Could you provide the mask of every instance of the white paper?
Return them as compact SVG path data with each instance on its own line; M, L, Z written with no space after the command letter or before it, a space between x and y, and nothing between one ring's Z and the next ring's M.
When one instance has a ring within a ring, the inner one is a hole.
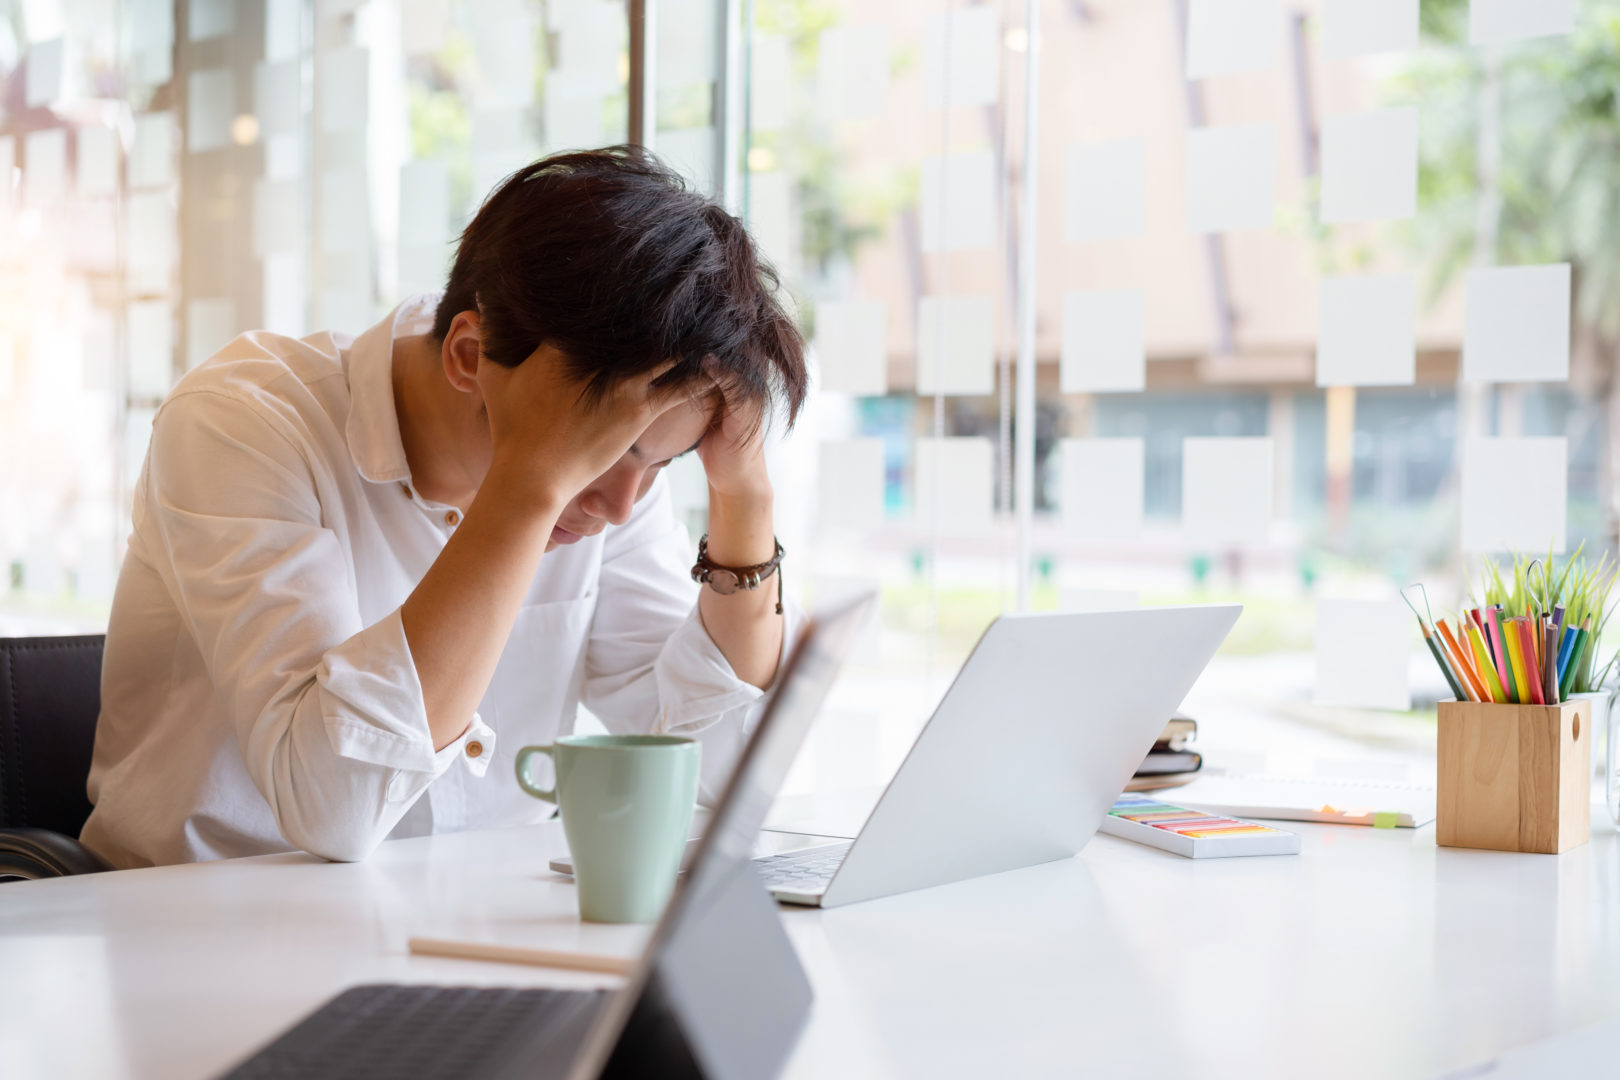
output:
M535 94L538 22L521 2L492 3L488 0L480 0L479 4L470 6L476 65L472 91L476 107L524 107L533 103Z
M994 244L997 207L995 161L991 151L974 152L925 157L923 161L919 212L922 250L927 252L989 249Z
M819 363L819 390L867 396L880 396L887 393L887 308L882 301L824 301L816 305L814 333L815 356Z
M300 338L306 332L305 317L307 298L306 278L302 255L298 253L279 253L266 256L262 263L262 324L271 331Z
M60 557L58 536L46 533L37 533L30 536L23 560L23 580L24 592L42 597L57 598L67 586Z
M527 111L518 107L473 111L470 124L470 154L473 166L475 199L482 199L510 174L533 161L539 155L536 141L530 127Z
M1125 139L1091 144L1071 144L1065 148L1065 242L1072 244L1094 240L1141 235L1144 224L1144 197L1145 187L1144 142L1140 139Z
M1182 505L1182 529L1185 542L1201 548L1262 544L1269 540L1273 511L1274 460L1272 439L1249 437L1219 438L1190 437L1183 440Z
M236 0L189 0L187 25L189 41L195 42L228 35L235 29L235 16Z
M656 135L656 152L669 164L690 181L697 191L711 195L716 189L714 173L716 161L715 130L710 127L662 131Z
M127 306L127 326L129 341L129 363L128 394L134 398L160 399L168 393L173 383L174 339L173 312L167 300L134 300Z
M328 133L352 131L366 127L368 116L369 57L367 49L352 48L321 53L316 59L316 94L319 104L321 131Z
M1186 78L1190 79L1274 68L1278 65L1280 37L1283 27L1278 0L1187 0Z
M24 147L23 190L25 206L39 208L54 206L63 198L67 182L67 128L51 128L30 132L25 136Z
M452 252L448 245L426 247L400 247L398 254L398 294L402 296L442 290L447 280Z
M1465 283L1465 325L1462 368L1464 380L1472 382L1564 381L1568 379L1570 354L1571 276L1569 263L1538 266L1483 268L1468 270Z
M1418 176L1418 111L1414 108L1400 108L1367 113L1327 117L1322 127L1321 215L1324 222L1335 223L1408 218L1416 215Z
M44 107L55 104L63 95L65 70L65 38L58 37L45 41L39 41L29 46L26 57L25 102L29 108Z
M1060 365L1061 393L1126 392L1142 391L1145 387L1144 304L1142 292L1130 290L1103 290L1064 293Z
M76 189L80 198L97 198L115 194L118 187L118 146L116 133L110 128L98 125L89 125L78 129Z
M1061 440L1061 509L1064 532L1067 538L1084 541L1127 542L1139 539L1143 529L1145 454L1144 441L1139 438L1086 438Z
M579 96L565 91L566 79L554 72L547 77L544 115L546 144L549 152L570 149L594 148L604 145L606 138L604 118L604 100L599 97Z
M203 152L229 146L232 142L231 125L237 114L235 99L235 74L230 68L221 67L193 71L187 77L187 150L192 153Z
M187 370L197 367L228 344L237 333L235 305L230 298L200 298L189 301L187 305Z
M1409 711L1412 704L1409 677L1413 630L1412 616L1400 600L1319 599L1316 606L1315 637L1315 702L1320 705Z
M921 438L917 439L914 499L916 528L931 531L936 525L943 536L975 535L989 531L993 523L993 445L989 439L974 437L950 437L945 439Z
M300 132L303 120L301 65L295 60L260 64L255 67L255 111L261 137Z
M601 3L573 0L565 4L551 3L547 7L558 36L558 65L548 73L545 91L548 96L552 93L555 80L562 74L580 96L604 97L613 95L620 88L620 57L627 46L627 25L623 3ZM667 17L665 8L660 7L658 16L660 23ZM664 64L661 53L657 58L658 65Z
M134 193L126 200L128 285L132 292L165 293L172 285L177 229L174 209L166 193Z
M1461 545L1463 552L1489 554L1514 552L1545 555L1550 546L1556 554L1567 550L1567 439L1563 437L1472 437L1465 442L1461 486Z
M794 276L796 265L796 229L798 222L792 211L794 182L792 174L785 172L752 172L748 174L747 213L748 228L761 251L785 280Z
M302 31L303 0L266 0L264 21L265 29L265 60L271 62L278 62L297 58L303 52Z
M1328 59L1344 59L1367 54L1415 50L1419 44L1419 0L1324 0L1322 23L1322 49Z
M1196 129L1187 134L1187 209L1189 229L1200 233L1269 228L1273 225L1275 169L1274 132L1270 124Z
M1409 274L1326 277L1319 282L1319 319L1316 379L1318 386L1380 386L1411 385L1415 382L1416 278Z
M401 0L401 44L405 55L411 56L437 53L444 45L450 31L450 0Z
M922 63L924 106L932 108L961 105L993 105L999 95L999 59L1001 44L999 13L994 6L982 5L928 18L924 28Z
M327 255L363 252L369 248L369 202L364 173L358 170L342 170L325 173L321 178L318 209L319 221L320 251Z
M1576 0L1470 0L1469 44L1478 45L1503 44L1531 38L1572 33L1575 25Z
M399 242L402 247L438 247L446 245L449 239L449 164L441 159L411 161L400 169Z
M155 86L169 81L173 74L174 17L175 5L172 0L130 0L125 6L130 58L130 77L133 82L142 86Z
M883 524L885 484L885 444L881 438L859 438L825 442L819 446L819 523L826 528L873 532Z
M272 253L301 251L305 235L300 182L293 180L279 180L261 179L254 182L254 255L260 258Z
M1135 590L1075 588L1059 588L1057 610L1068 613L1110 612L1133 609L1140 606L1140 594Z
M264 169L266 178L281 180L300 179L304 174L304 159L303 136L297 132L275 135L271 135L262 140Z
M128 183L133 188L168 186L173 180L173 145L174 127L170 112L164 111L135 116L134 131L130 156Z
M713 82L718 76L719 0L659 0L655 76L659 87L672 88Z
M819 43L817 86L820 110L824 120L835 121L878 116L887 111L890 79L890 46L888 28L882 25L854 25L828 28L821 33Z
M752 131L775 131L788 123L792 76L794 65L788 39L782 35L761 33L753 36L751 44L748 116Z
M350 288L342 289L324 289L316 298L316 322L321 327L346 329L352 332L357 332L370 325L374 320L370 299L364 291Z
M982 396L993 393L995 386L994 357L994 306L992 297L985 295L922 296L918 306L918 328L917 393L924 396L937 394Z

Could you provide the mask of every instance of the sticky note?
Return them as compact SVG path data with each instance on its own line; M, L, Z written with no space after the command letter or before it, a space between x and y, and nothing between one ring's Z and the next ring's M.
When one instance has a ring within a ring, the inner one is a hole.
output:
M1182 531L1187 542L1205 548L1265 543L1269 539L1273 512L1274 459L1272 439L1252 437L1190 437L1183 440L1182 481Z
M1190 79L1274 68L1278 62L1283 24L1278 0L1187 0L1186 77Z
M711 0L659 0L655 77L659 87L680 87L713 82L718 74L719 7Z
M923 105L930 108L964 105L992 105L998 100L1001 39L999 13L993 5L981 5L929 17L924 28L922 56Z
M304 6L302 0L266 0L264 11L265 60L274 63L298 58L303 51L302 30L302 17ZM407 0L406 7L410 7L410 0Z
M819 370L819 390L878 397L887 393L887 307L882 301L824 301L816 304L813 346Z
M127 248L128 285L133 292L164 292L171 288L177 231L176 214L166 193L134 193L125 201Z
M230 68L218 67L192 71L187 78L187 150L195 154L232 145L231 125L237 114L235 99L235 74Z
M882 25L848 25L823 29L819 39L817 82L818 104L823 118L832 122L879 116L887 111L890 79L890 45L888 29Z
M747 179L747 226L762 253L783 277L791 277L795 270L796 232L798 220L792 213L793 175L787 172L749 172Z
M944 439L922 438L917 439L914 478L915 527L931 532L937 526L941 535L958 536L979 534L989 530L993 523L993 446L989 439L975 437L949 437Z
M1416 279L1411 273L1326 277L1319 282L1319 320L1316 377L1318 386L1377 386L1412 385L1415 379Z
M135 116L130 156L128 182L132 188L168 186L173 180L173 146L174 126L170 112L163 111Z
M469 123L469 155L474 159L495 157L533 146L533 138L527 111L521 108L491 108L472 110ZM479 193L480 198L487 189L481 189Z
M23 187L24 204L29 207L49 207L59 202L64 194L67 181L67 128L50 128L27 133L24 140Z
M558 41L557 65L548 73L545 93L551 94L551 82L559 74L565 74L580 96L606 97L615 94L620 86L620 56L627 47L627 22L623 4L615 2L583 2L573 0L565 4L548 4L545 9L552 18ZM668 18L667 9L660 7L659 23ZM664 62L661 52L656 61L661 67Z
M28 47L26 59L25 94L26 105L31 108L49 106L57 102L63 94L65 70L65 39L59 37L48 40L35 42Z
M261 141L263 150L264 172L267 178L280 180L301 178L304 174L304 151L302 134L297 133L269 135Z
M16 138L10 135L0 135L0 211L9 211L15 201L14 188L16 170Z
M134 300L129 303L126 310L129 357L128 393L131 397L158 399L167 394L173 383L174 341L173 311L169 301L149 300Z
M318 218L320 249L323 254L339 254L363 251L369 246L369 203L364 172L353 169L331 171L322 175L319 187Z
M923 162L919 213L922 250L926 252L988 249L994 244L997 206L994 154L987 150L974 152L925 157Z
M1474 437L1466 440L1463 454L1461 488L1461 547L1467 553L1495 554L1508 552L1563 553L1567 546L1567 438L1561 437Z
M401 22L401 46L406 56L434 54L443 48L450 31L450 0L401 0L400 12Z
M295 60L256 64L254 83L254 112L258 121L260 137L299 132L303 121L301 65Z
M1403 710L1411 708L1409 676L1413 629L1411 614L1398 599L1341 599L1324 597L1317 600L1315 628L1315 702L1320 705Z
M79 128L77 136L77 194L83 198L96 198L115 194L118 186L118 145L116 133L110 128L98 125L90 125Z
M1468 271L1465 280L1465 319L1462 372L1465 381L1480 382L1565 381L1569 375L1571 303L1571 276L1569 263L1535 266L1480 268Z
M296 180L255 180L253 193L254 253L259 259L272 252L301 252L305 238L301 184Z
M471 91L476 108L524 107L533 103L535 94L538 21L521 0L481 0L478 4L468 6L476 62Z
M298 253L277 253L266 256L261 262L262 296L262 324L268 330L294 337L302 337L306 331L306 305L308 296L302 255Z
M448 277L452 253L451 246L445 245L414 247L400 246L398 253L398 276L397 281L398 295L403 296L443 289Z
M1198 233L1269 228L1273 224L1275 171L1274 131L1270 124L1203 128L1187 133L1187 212L1189 229Z
M188 40L195 42L228 35L235 29L235 0L189 0L187 24Z
M1110 542L1139 540L1143 524L1145 449L1141 438L1087 438L1060 440L1061 506L1064 535L1075 540Z
M1322 47L1324 55L1335 60L1376 53L1415 50L1419 44L1419 0L1324 0L1322 19Z
M1530 38L1573 33L1575 23L1576 0L1471 0L1469 12L1469 42L1474 45L1505 44Z
M1418 175L1418 114L1416 108L1398 108L1365 113L1326 117L1322 131L1321 219L1333 223L1409 218L1416 214Z
M993 299L985 295L922 296L918 306L917 394L986 395L994 391L993 322Z
M321 132L329 133L354 131L366 127L368 116L369 86L369 53L361 47L321 52L316 59L317 98L319 102Z
M567 76L555 72L547 76L544 109L545 139L548 152L570 149L584 149L602 146L606 141L603 98L578 94Z
M877 437L823 442L819 448L819 501L818 524L831 528L870 531L879 528L883 521L885 485L885 442Z
M1399 812L1374 812L1374 827L1380 829L1395 829L1398 825L1400 816Z
M402 247L431 247L445 245L450 238L449 213L450 192L448 162L430 159L409 162L400 168L399 241Z
M324 328L340 329L358 333L373 321L372 306L366 292L353 288L332 288L323 290L316 296L316 318L318 325Z
M1125 139L1089 144L1070 144L1065 150L1064 225L1065 242L1073 244L1094 240L1141 235L1144 226L1145 187L1144 142L1140 139Z
M129 33L129 47L132 53L155 52L171 52L174 42L174 17L176 5L172 0L127 0L128 17L126 23Z
M196 298L187 302L187 370L197 367L221 349L237 334L235 303L229 298Z
M1115 392L1142 391L1145 385L1144 317L1142 292L1131 290L1100 290L1064 293L1060 365L1060 389L1064 393Z
M754 131L775 131L788 123L792 76L794 65L787 38L779 34L758 33L753 35L750 44L748 121Z
M669 164L689 180L700 193L711 194L715 192L716 140L714 127L706 127L664 131L660 131L656 137L655 151Z

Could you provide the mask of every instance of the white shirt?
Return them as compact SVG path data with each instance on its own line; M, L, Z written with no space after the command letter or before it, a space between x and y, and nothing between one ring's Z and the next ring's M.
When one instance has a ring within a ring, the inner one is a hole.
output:
M712 797L761 708L762 691L738 679L701 624L689 568L696 554L659 478L625 524L545 554L472 725L458 740L436 752L399 610L460 521L458 510L423 498L413 487L395 412L391 379L393 339L429 331L437 296L414 297L358 338L325 332L297 340L261 331L245 334L182 379L157 414L148 456L134 496L133 532L113 603L102 675L102 707L87 790L95 806L82 838L117 867L160 864L301 849L334 860L360 860L384 838L536 822L553 809L521 791L512 772L516 750L571 732L581 701L613 731L695 734L702 740L704 789ZM784 638L796 634L797 614L789 611Z

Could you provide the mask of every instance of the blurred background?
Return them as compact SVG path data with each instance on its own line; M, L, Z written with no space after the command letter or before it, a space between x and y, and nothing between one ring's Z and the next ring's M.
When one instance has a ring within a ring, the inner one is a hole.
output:
M1248 609L1196 697L1206 719L1258 712L1378 747L1432 745L1434 699L1445 691L1396 592L1419 580L1447 616L1486 557L1615 548L1617 534L1616 353L1620 329L1620 1L1583 0L656 0L0 0L0 635L103 629L154 411L177 378L244 329L362 331L408 294L440 288L459 230L494 183L539 154L641 138L751 224L813 342L818 391L795 432L773 447L788 588L811 604L877 586L882 618L818 732L801 779L858 787L886 777L987 622L1001 612L1240 600ZM1015 402L1020 294L1034 295L1034 406ZM695 459L671 472L681 514L701 532L706 488ZM1015 514L1015 440L1033 434L1032 514ZM1522 474L1466 461L1535 461Z

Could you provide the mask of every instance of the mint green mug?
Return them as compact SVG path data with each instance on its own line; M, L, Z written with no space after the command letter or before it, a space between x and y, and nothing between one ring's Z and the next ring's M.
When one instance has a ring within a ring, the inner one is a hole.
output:
M559 806L575 872L581 916L586 920L609 923L650 923L658 920L675 882L690 829L698 787L701 745L689 738L663 735L568 735L547 746L526 746L516 753L516 773L519 784L528 794ZM554 788L539 788L528 778L528 763L537 754L549 755L555 766Z

